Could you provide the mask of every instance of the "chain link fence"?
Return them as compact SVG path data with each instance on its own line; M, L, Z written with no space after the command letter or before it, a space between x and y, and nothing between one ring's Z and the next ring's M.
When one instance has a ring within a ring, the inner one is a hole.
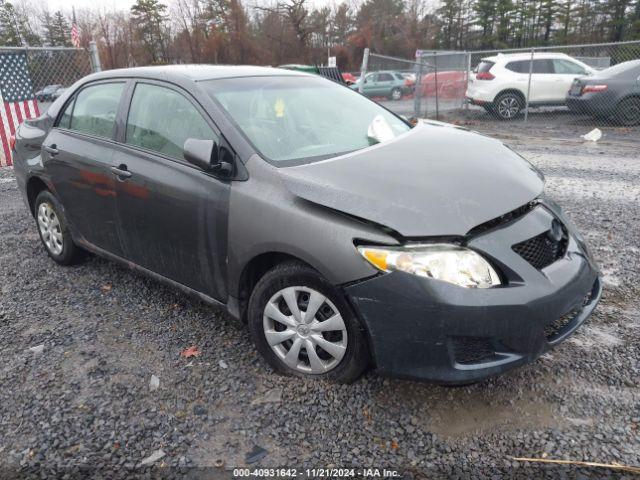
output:
M0 166L11 165L11 139L20 123L27 119L37 117L47 109L49 105L77 80L100 68L95 44L91 44L93 48L88 51L83 49L60 47L0 47Z
M463 52L457 51L418 51L414 60L402 59L365 52L363 67L364 82L359 82L359 89L394 112L409 117L435 119L469 126L478 130L492 132L515 132L575 138L598 127L603 135L640 143L640 41L522 49ZM406 88L398 87L399 75L407 80ZM392 88L401 88L402 95L393 94Z

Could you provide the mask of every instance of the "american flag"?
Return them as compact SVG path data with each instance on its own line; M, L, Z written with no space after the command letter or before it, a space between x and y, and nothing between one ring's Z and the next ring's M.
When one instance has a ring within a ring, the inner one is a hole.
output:
M0 52L0 141L1 145L0 154L0 166L12 165L10 139L15 133L18 126L23 120L39 116L39 111L27 65L26 54L17 52Z
M71 30L71 40L74 47L79 48L80 46L80 40L79 31L74 19ZM74 15L75 17L75 12Z

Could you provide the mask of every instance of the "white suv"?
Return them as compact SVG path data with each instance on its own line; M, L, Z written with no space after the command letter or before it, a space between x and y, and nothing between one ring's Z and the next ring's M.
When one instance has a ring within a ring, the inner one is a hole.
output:
M566 96L575 78L593 74L595 70L582 62L562 53L535 53L531 64L531 52L520 54L500 54L482 59L475 71L470 75L466 95L470 103L481 106L503 119L513 119L525 106L529 80L529 75L531 70L530 106L564 105Z

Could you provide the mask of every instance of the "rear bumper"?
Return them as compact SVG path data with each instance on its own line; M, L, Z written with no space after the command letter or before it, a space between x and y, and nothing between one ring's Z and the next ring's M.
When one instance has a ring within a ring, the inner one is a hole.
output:
M490 101L479 99L478 98L466 97L467 102L470 104L480 106L490 105L492 102Z
M492 85L487 85L492 82L485 82L486 85L481 83L484 81L476 81L468 86L465 92L465 97L470 104L477 105L485 105L493 103L497 93ZM476 85L479 82L481 84Z
M616 103L616 99L606 93L588 93L578 97L577 96L567 95L566 100L566 105L572 112L597 116L609 116L615 113Z
M381 275L346 288L347 295L368 330L377 369L382 374L449 384L460 384L477 381L533 361L546 351L560 343L575 331L591 314L601 296L601 285L596 267L574 237L570 238L565 256L542 270L536 270L508 247L508 251L500 252L505 244L509 246L522 236L528 237L537 224L543 223L549 212L534 211L508 227L482 235L470 241L467 246L480 251L497 265L507 277L505 286L491 289L466 289L442 282L398 272Z

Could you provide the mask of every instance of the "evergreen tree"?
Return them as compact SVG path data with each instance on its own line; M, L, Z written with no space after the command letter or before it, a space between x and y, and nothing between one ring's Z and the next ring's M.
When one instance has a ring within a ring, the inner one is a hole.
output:
M497 3L496 0L478 0L475 4L475 13L477 18L476 23L482 30L482 36L481 47L490 47L493 42L494 24L496 16Z
M542 36L541 40L543 44L548 44L551 37L552 30L557 12L558 6L555 0L542 0L540 6L540 10L539 25Z
M512 0L497 0L496 13L497 31L496 33L498 44L497 46L501 48L509 45L509 39L511 28L511 23L514 6Z
M0 45L11 46L22 46L22 40L18 26L17 16L14 8L11 3L0 0Z
M56 11L52 17L49 13L45 12L43 20L43 25L45 29L48 43L52 46L71 46L70 36L71 34L71 29L65 17L60 11Z
M166 11L168 7L157 0L137 0L135 4L131 7L131 20L135 31L139 40L141 41L143 49L150 58L152 63L161 63L167 61L165 36L167 28L166 24L168 19Z

